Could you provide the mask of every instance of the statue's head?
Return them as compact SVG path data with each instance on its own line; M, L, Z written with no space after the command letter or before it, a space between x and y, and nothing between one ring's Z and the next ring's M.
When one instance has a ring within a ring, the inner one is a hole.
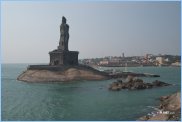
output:
M62 23L66 23L66 19L63 15L62 19Z

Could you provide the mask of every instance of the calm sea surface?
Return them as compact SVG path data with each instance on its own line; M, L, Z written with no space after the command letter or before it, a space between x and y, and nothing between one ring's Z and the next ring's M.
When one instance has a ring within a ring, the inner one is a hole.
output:
M148 82L151 82L157 79L169 83L176 85L166 87L135 91L123 90L117 92L109 91L108 88L109 84L116 80L94 81L78 81L67 83L27 83L16 80L17 76L25 70L26 70L27 64L3 64L2 69L2 120L135 120L141 116L147 114L153 110L150 106L157 106L159 102L158 98L163 95L167 95L180 90L180 79L181 75L180 71L180 67L129 67L127 71L142 72L157 74L162 76L158 78L141 78ZM119 69L124 70L124 68L114 68Z

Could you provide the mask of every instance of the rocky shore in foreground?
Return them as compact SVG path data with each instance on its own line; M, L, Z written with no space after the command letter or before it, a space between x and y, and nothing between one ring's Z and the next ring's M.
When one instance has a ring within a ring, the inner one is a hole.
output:
M158 105L158 110L151 113L155 113L156 114L152 114L144 116L139 118L138 120L143 121L180 121L181 119L181 93L179 92L177 92L171 95L165 96L160 97L160 102L161 100L159 107Z

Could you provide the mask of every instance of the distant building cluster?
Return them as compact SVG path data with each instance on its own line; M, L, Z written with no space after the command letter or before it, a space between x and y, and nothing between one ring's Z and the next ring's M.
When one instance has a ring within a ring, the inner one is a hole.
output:
M136 56L126 57L125 58L124 53L122 53L122 56L109 56L101 58L84 59L80 59L79 62L79 63L87 65L108 66L106 67L127 67L144 66L181 66L181 56L171 55L164 55L158 54L160 55L147 54L143 56Z

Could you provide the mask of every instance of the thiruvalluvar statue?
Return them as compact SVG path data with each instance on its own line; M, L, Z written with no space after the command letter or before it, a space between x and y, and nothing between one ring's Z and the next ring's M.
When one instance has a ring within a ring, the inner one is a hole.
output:
M68 51L68 47L69 33L69 26L70 25L66 24L66 19L63 15L62 20L62 24L60 26L60 37L58 49L65 50L63 51Z

